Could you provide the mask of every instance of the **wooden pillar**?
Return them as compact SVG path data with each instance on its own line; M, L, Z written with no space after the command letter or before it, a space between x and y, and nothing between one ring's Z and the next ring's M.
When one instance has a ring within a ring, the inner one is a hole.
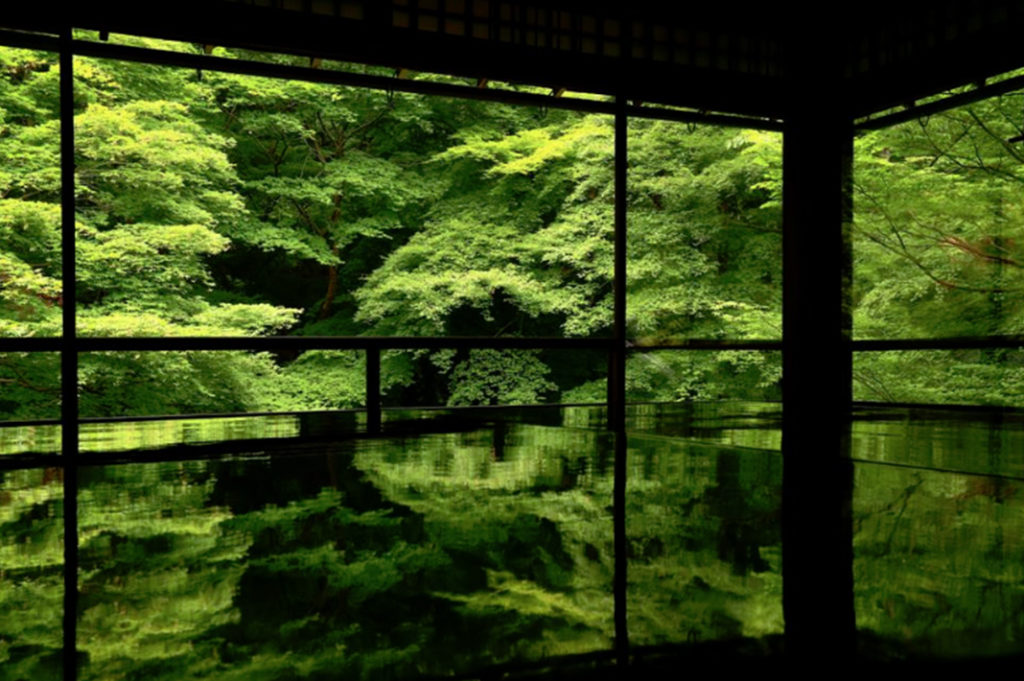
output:
M617 664L623 669L628 665L629 640L627 622L628 563L627 558L626 510L627 440L625 428L625 384L626 338L627 334L626 315L627 210L628 120L626 113L626 99L621 95L616 98L614 149L614 180L615 184L614 217L613 330L614 342L609 362L609 382L608 427L612 432L614 447L613 525L615 565L613 581L615 644Z
M381 352L379 347L374 346L366 348L365 391L366 419L366 432L373 434L381 432L382 420L381 393L380 395Z
M76 681L80 661L77 649L77 622L79 606L78 577L79 554L78 549L78 458L79 436L78 373L76 285L75 177L74 83L73 74L72 33L70 27L61 31L59 62L61 192L62 312L61 361L61 430L63 477L64 598L63 629L63 681Z
M838 107L819 97L821 89L809 88L810 78L795 99L784 129L783 328L783 595L787 656L795 661L826 665L818 668L827 669L853 656L855 641L852 560L852 465L849 458L852 359L850 344L849 276L850 272L849 223L851 214L852 126Z

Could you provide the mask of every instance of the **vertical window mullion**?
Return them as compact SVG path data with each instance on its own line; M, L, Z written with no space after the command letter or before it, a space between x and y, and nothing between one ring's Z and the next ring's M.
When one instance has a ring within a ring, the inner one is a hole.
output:
M365 379L366 433L380 433L382 417L381 409L380 372L381 351L379 346L370 343L365 349L366 356Z
M616 99L614 134L614 186L613 349L610 355L608 421L615 445L613 496L614 572L613 590L616 658L619 665L628 663L628 633L626 613L627 577L627 545L625 511L626 507L626 469L625 401L626 305L626 226L627 141L628 123L625 98L620 94Z
M71 28L62 31L59 58L60 117L62 300L61 387L61 418L63 482L64 592L63 635L63 663L64 681L74 681L77 677L78 546L77 465L78 441L78 410L77 389L78 359L76 329L75 205L73 62Z

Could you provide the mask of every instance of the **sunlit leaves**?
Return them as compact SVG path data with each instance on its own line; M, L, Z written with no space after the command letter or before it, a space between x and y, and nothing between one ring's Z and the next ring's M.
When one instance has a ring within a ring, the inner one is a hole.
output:
M778 337L780 333L781 218L775 181L781 174L781 143L776 134L710 128L653 121L632 121L630 131L628 303L627 308L631 333L647 342L689 337Z
M95 104L76 117L76 143L79 210L95 227L104 228L121 221L146 222L197 223L212 227L226 224L241 211L241 200L229 196L235 180L234 171L224 152L230 142L221 136L207 132L191 118L185 105L168 101L135 101L113 108Z
M81 58L76 61L78 329L82 335L216 336L279 333L331 334L603 336L611 332L614 205L613 122L610 117L244 76ZM647 342L684 337L773 337L779 334L778 219L780 152L776 134L633 120L629 136L628 315L632 335ZM21 336L59 329L59 165L56 111L39 88L56 83L54 64L35 54L12 55L6 93L23 99L19 118L5 117L0 142L0 244L5 254L4 330ZM95 396L109 389L116 398L82 402L123 414L130 400L115 383L123 380L161 387L161 372L183 371L182 386L196 380L206 406L308 408L356 406L361 400L360 366L340 355L310 353L298 359L235 357L221 371L201 380L199 355L129 357L117 366L84 356L83 376ZM567 373L532 354L527 365L502 355L457 358L443 366L436 399L454 403L540 400L573 390L563 379L603 382L602 366ZM385 360L381 385L397 394L436 370L425 357L395 357ZM672 400L715 391L683 388L667 379L653 397ZM146 410L177 409L182 400L171 390L165 403L133 395ZM221 400L220 380L238 386L237 398ZM600 395L586 383L573 394ZM749 376L762 383L771 372Z

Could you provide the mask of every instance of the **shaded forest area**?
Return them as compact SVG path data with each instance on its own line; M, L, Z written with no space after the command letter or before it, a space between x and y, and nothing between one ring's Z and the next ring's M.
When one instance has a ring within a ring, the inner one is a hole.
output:
M78 335L86 336L426 335L607 336L611 330L613 125L610 117L81 58L75 62ZM1020 228L1024 149L1008 140L1021 133L1019 95L1008 96L857 138L854 309L857 338L1023 333ZM634 119L629 126L628 320L631 337L647 343L689 338L778 338L781 334L781 140L778 134ZM54 54L1 48L0 61L0 336L52 336L61 334L58 71ZM87 416L349 408L363 405L365 358L361 352L309 351L301 354L224 352L83 353L80 357L80 411ZM605 397L605 356L562 351L451 350L384 353L381 378L386 404L431 405L600 401ZM1024 385L1020 352L878 353L856 359L858 399L1015 404ZM628 396L635 400L778 399L781 365L777 352L662 352L631 355L627 369ZM38 353L0 355L0 414L9 418L56 417L59 407L58 356ZM199 47L132 39L127 41L180 51ZM216 49L217 55L288 61L270 56Z

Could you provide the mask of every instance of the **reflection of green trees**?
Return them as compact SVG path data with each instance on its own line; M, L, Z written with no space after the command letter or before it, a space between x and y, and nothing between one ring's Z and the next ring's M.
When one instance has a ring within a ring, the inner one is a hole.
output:
M691 446L674 439L637 436L631 440L627 516L627 531L629 535L629 618L631 642L637 644L675 643L742 637L759 637L782 632L779 507L781 488L781 459L773 454L748 452L742 453L703 445Z
M865 649L879 654L961 656L1019 653L1024 631L1024 498L1019 480L996 477L1020 471L1022 435L1017 418L1011 415L958 415L940 410L916 413L915 419L855 421L852 456L881 464L856 464L853 503L857 626L865 635ZM994 475L944 473L930 469L975 471Z
M610 508L611 492L610 470L601 470L600 451L609 451L607 434L536 427L512 427L506 432L432 436L403 443L396 448L370 448L356 460L385 495L423 514L428 540L446 549L456 563L471 571L478 586L471 591L443 589L443 593L466 623L479 622L490 629L488 640L475 639L496 658L531 658L609 648L613 634L611 580L613 562Z
M136 464L81 469L81 603L79 648L87 658L83 679L168 679L399 678L464 671L499 662L609 649L612 642L611 440L604 432L508 424L468 433L358 441L308 455L234 461ZM678 439L637 435L629 442L627 516L629 575L628 622L633 645L769 636L782 631L778 517L780 466L779 455L681 443ZM855 505L858 625L903 652L958 654L1013 651L1022 631L1024 543L1020 483L996 478L902 470L864 464L858 468ZM43 678L59 669L61 618L60 479L54 469L5 473L0 488L0 525L3 529L0 628L1 678Z
M1019 653L1024 632L1024 493L1020 482L985 476L946 474L923 470L905 470L863 464L857 468L854 506L858 627L889 641L891 654L962 656Z
M46 469L0 472L0 680L61 678L61 659L63 602L62 498L63 494L62 479L57 469Z
M108 422L80 423L79 452L107 452L151 449L175 445L220 442L241 439L272 439L298 436L301 428L300 419L296 415L283 414L271 416L247 416L123 422L112 427ZM61 447L60 425L21 425L0 427L0 454L14 454L26 452L59 452Z
M80 476L80 590L79 647L89 658L82 678L111 679L168 674L170 669L185 670L216 654L216 647L203 638L205 633L239 617L233 598L243 569L239 562L249 542L245 534L228 532L222 524L231 516L227 509L210 505L208 499L214 483L209 464L200 462L82 468Z
M320 454L260 461L139 464L83 468L81 500L81 588L80 647L89 659L82 678L265 678L346 676L379 678L451 673L497 662L610 649L613 636L611 580L613 572L609 435L596 431L514 425L472 433L356 443ZM690 526L666 485L650 491L632 490L643 510L659 506L671 518L634 541L649 542L653 532L666 544L656 569L677 572L700 542L718 540L701 530L676 540L667 535ZM632 588L641 627L656 627L677 609L670 590L678 586L637 570ZM730 575L735 557L712 546L700 560L702 580ZM60 641L59 597L52 609L54 652ZM710 485L697 484L694 494L711 508ZM713 612L723 603L707 597L704 607ZM59 596L59 561L52 586ZM664 460L674 460L678 452L665 450Z
M495 463L491 500L499 503L485 522L469 513L472 499L423 486L425 504L396 501L389 492L396 470L380 457L404 459L410 451L399 443L342 448L318 456L245 463L144 464L88 469L82 479L82 647L89 657L86 678L179 678L184 675L253 678L406 675L427 671L443 673L496 661L607 646L611 595L598 589L581 600L573 597L574 559L566 548L561 520L572 519L585 528L570 502L555 520L525 511L514 502L517 493L548 489L554 494L584 475L585 464L575 460L572 474L563 474L551 448L566 446L564 438L531 457L526 442L510 438L507 463ZM478 464L491 460L493 445L472 438L460 446L445 437L423 440L418 451L428 457L466 462L465 451L477 458L468 469L455 468L456 487L482 477ZM412 468L397 470L407 478L402 488L416 489L428 478ZM524 494L533 512L549 505L546 497ZM600 535L611 530L603 511L590 511L603 519ZM607 576L610 559L596 571ZM371 482L379 468L381 489ZM442 514L422 512L434 504Z

